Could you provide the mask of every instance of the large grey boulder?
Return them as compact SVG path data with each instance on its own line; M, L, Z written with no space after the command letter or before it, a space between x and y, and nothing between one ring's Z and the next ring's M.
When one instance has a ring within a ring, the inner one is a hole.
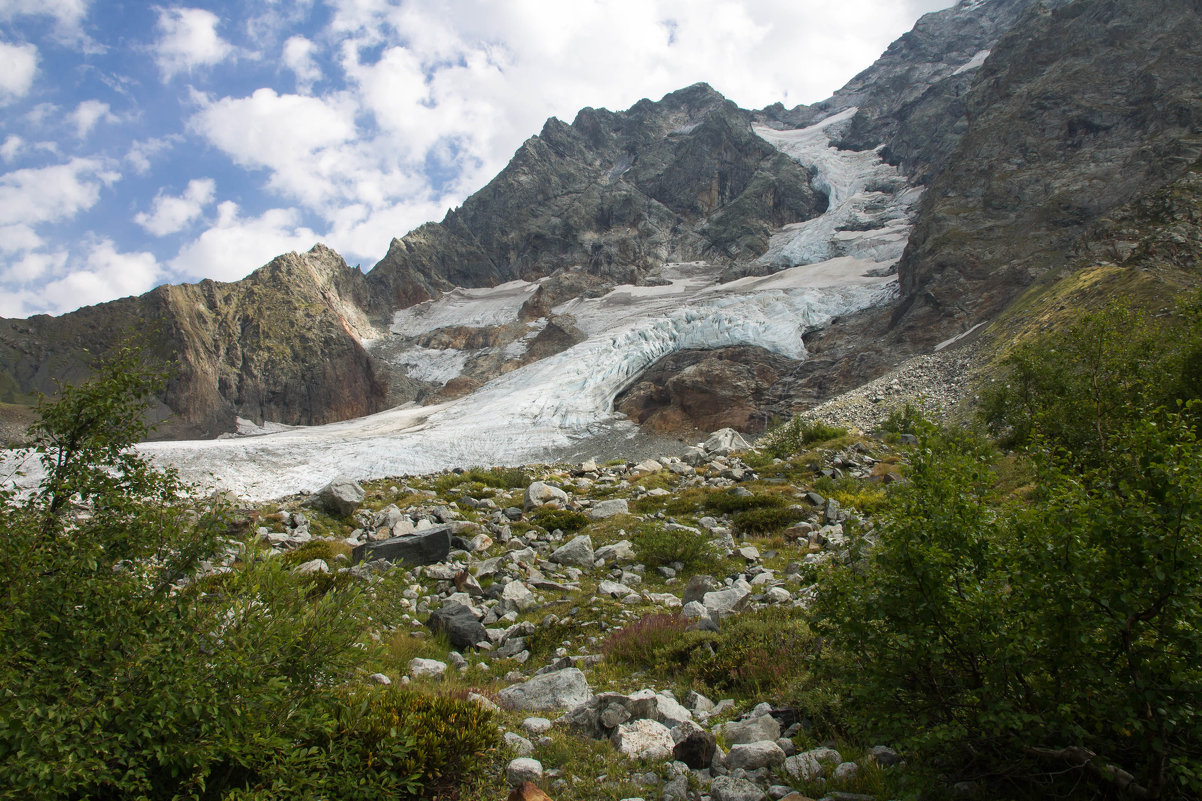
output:
M657 761L669 760L672 756L674 744L670 729L655 720L641 719L626 723L619 724L612 738L612 742L619 752L631 759L645 759Z
M774 741L765 740L756 742L736 744L732 746L726 757L727 766L731 771L740 768L746 770L754 770L765 767L774 768L781 765L785 762L786 756L782 748Z
M609 499L596 502L588 511L588 516L592 519L597 520L604 519L619 514L629 514L628 500L619 498L620 499Z
M774 741L781 736L780 724L770 715L765 714L738 721L732 721L722 724L719 728L719 733L728 744L733 745L752 743L764 741Z
M362 487L355 481L347 477L336 477L318 492L315 497L315 505L319 505L335 516L345 517L354 513L362 503L365 497L365 493Z
M557 501L565 505L570 501L569 497L565 491L552 485L537 481L531 483L527 488L524 495L523 510L529 510L553 501Z
M527 681L501 690L497 695L502 707L515 710L536 711L547 709L570 709L586 702L591 698L591 692L584 674L578 668L567 668L534 677Z
M458 650L475 647L478 643L489 642L488 632L469 608L459 603L447 602L439 609L432 612L426 623L427 627L436 633L445 633L453 647Z
M636 554L630 541L623 539L614 544L603 546L595 551L595 559L600 560L607 565L616 562L627 562L636 560Z
M594 552L591 538L587 535L578 535L552 552L549 557L550 561L563 565L572 565L590 569L594 563Z
M740 433L731 428L724 428L712 433L705 441L702 447L708 452L712 454L724 455L734 450L745 450L751 446Z
M714 780L710 788L710 795L713 801L763 801L765 795L763 790L745 779L728 776L721 776Z
M517 787L526 782L537 782L543 778L543 769L541 763L534 759L526 757L520 757L510 761L506 769L506 781L512 787Z
M706 593L702 597L701 602L711 616L723 617L741 609L745 606L750 595L750 587L737 583L733 586Z
M390 538L382 541L365 543L354 548L352 555L352 563L368 562L378 560L409 565L428 565L442 562L447 558L451 548L451 525L440 525L431 527L415 533Z

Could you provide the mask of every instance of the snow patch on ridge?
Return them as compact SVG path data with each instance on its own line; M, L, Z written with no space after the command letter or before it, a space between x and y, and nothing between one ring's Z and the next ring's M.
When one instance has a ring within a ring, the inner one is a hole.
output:
M454 326L483 327L502 325L514 321L522 306L538 289L539 283L515 280L490 288L476 289L456 288L437 299L396 311L390 332L405 337L414 337L442 328Z
M978 68L982 66L992 50L987 49L978 51L968 62L966 62L951 74L955 75L959 75Z

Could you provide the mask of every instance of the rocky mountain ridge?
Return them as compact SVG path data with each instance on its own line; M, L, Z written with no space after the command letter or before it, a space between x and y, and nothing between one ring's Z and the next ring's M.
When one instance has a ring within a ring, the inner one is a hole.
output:
M211 436L235 429L237 420L309 425L356 417L411 401L436 402L474 392L496 376L561 352L588 337L564 304L604 295L618 285L654 287L665 264L705 261L729 280L793 265L761 261L775 237L827 212L832 189L816 183L816 169L770 145L751 125L788 132L846 113L833 144L845 152L875 153L897 168L904 189L925 187L912 234L897 267L900 291L896 302L805 331L807 358L788 367L772 364L775 354L747 351L751 371L773 377L768 394L728 380L720 356L673 356L640 394L649 404L667 404L664 415L628 407L637 416L691 431L734 420L681 412L686 394L663 392L689 370L734 388L714 405L735 407L744 426L754 426L859 385L934 344L992 320L1034 282L1070 267L1107 216L1184 178L1202 155L1202 107L1196 42L1202 33L1197 4L1144 0L969 0L925 18L829 100L807 107L744 112L703 84L618 112L584 108L570 125L552 118L491 183L444 217L393 241L385 258L364 276L326 248L281 256L239 283L169 287L54 318L0 321L0 404L26 404L32 394L85 375L91 354L113 346L123 329L150 330L152 350L178 371L157 411L163 437ZM394 314L465 289L509 286L524 294L512 319L399 334ZM834 236L855 236L859 222L836 229Z

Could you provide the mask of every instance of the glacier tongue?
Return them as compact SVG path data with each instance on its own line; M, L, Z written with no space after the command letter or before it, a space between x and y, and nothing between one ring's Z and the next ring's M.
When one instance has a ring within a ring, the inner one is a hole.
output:
M148 443L138 447L158 461L176 467L185 479L227 489L249 499L264 499L320 487L336 474L365 478L428 472L458 466L522 463L556 458L594 435L632 435L635 427L612 411L613 398L657 359L679 349L756 345L796 359L806 357L802 336L839 316L890 300L897 287L887 275L904 248L919 193L875 152L840 151L830 144L856 111L851 108L801 131L756 130L760 136L816 172L816 181L831 196L828 211L819 218L785 228L775 234L762 261L773 274L717 284L718 268L704 263L668 264L653 273L660 286L620 286L601 298L571 300L553 311L572 316L589 338L566 351L502 375L466 397L436 406L395 408L366 418L239 439ZM497 325L511 322L538 284L514 282L490 289L462 289L395 315L392 333L411 336L451 325ZM456 369L454 353L421 353L423 370Z

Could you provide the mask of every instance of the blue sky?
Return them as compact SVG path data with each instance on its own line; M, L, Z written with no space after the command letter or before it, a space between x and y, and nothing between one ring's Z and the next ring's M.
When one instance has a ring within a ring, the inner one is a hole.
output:
M0 0L0 317L53 314L182 281L237 280L280 253L325 242L367 270L384 254L391 239L443 214L489 180L549 115L570 121L583 106L619 108L704 80L744 107L811 102L824 98L867 65L924 12L952 5L950 0L505 0L250 0L179 5L105 0Z

